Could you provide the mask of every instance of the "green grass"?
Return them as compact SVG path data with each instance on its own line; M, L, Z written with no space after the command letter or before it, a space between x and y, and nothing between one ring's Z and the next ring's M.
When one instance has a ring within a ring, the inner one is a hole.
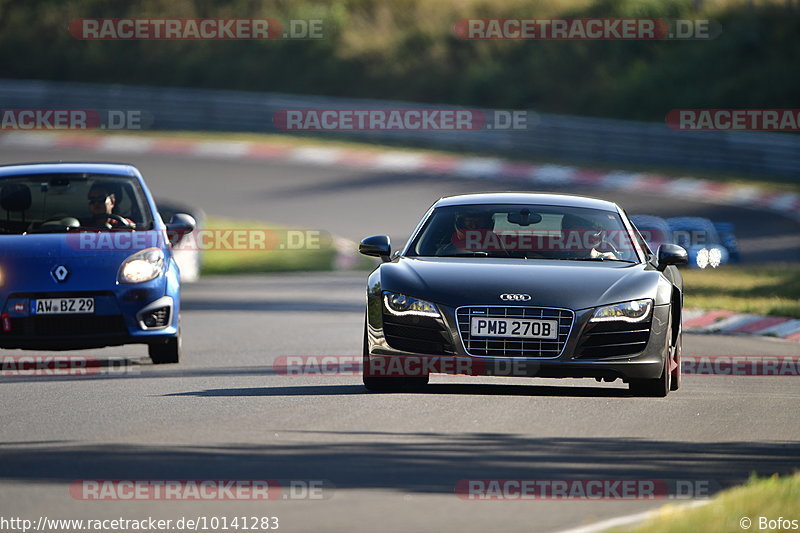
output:
M769 529L759 527L759 516L774 520L781 517L799 521L798 504L800 500L800 473L789 476L780 477L776 475L766 478L753 477L746 484L721 492L707 505L692 509L683 509L672 505L668 505L659 510L656 516L635 529L615 529L614 532L653 533L727 533L739 531L768 531ZM740 520L745 517L751 519L751 525L748 530L740 527Z
M800 318L800 265L792 264L769 264L752 266L724 266L719 269L697 270L684 270L685 306L690 308L713 309L724 309L739 312Z
M257 241L253 241L252 249L242 249L248 246L235 247L237 249L203 249L202 275L225 274L306 271L327 271L335 269L337 253L334 237L320 230L318 241L314 240L311 245L292 250L292 243L298 244L300 234L306 243L315 237L316 233L309 234L303 229L280 226L259 221L237 220L209 216L202 230L207 232L203 242L209 242L209 235L222 235L214 230L257 230L253 233L266 235L264 247ZM357 252L354 245L352 245L353 268L365 268L369 267L367 258L356 257ZM294 242L287 235L287 231L294 232Z

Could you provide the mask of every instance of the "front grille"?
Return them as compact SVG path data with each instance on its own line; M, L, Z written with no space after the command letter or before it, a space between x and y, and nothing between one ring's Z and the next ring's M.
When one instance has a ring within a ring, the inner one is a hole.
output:
M576 350L576 357L591 358L601 358L636 354L644 350L649 339L651 322L634 323L624 322L608 322L590 323L583 335Z
M441 323L436 319L424 317L397 317L383 314L383 331L387 342L392 348L402 351L430 355L449 355L455 353L450 336Z
M26 318L11 318L11 331L7 335L20 336L18 335L42 337L73 337L85 335L124 335L128 333L123 317L119 315L37 315Z
M467 353L474 356L507 357L538 357L551 358L558 357L563 350L570 332L574 318L573 311L566 309L527 307L481 306L483 307L465 307L457 309L457 316L458 328ZM502 318L553 319L558 321L558 340L472 337L470 327L472 317L491 318Z

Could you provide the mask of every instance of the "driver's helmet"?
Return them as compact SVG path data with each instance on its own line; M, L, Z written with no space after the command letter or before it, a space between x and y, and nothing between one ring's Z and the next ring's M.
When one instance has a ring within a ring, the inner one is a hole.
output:
M586 218L571 214L566 214L562 219L562 232L565 239L569 239L572 232L578 232L577 236L582 243L586 243L591 245L590 247L599 245L602 241L604 228L598 223L590 218Z
M471 230L494 230L494 220L492 214L488 212L471 211L473 212L465 212L456 214L455 219L455 229L460 232Z

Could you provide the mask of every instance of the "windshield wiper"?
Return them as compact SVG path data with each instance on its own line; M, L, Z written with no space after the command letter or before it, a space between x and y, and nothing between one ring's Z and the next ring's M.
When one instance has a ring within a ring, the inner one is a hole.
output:
M474 252L457 253L451 254L446 254L435 256L438 257L489 257L488 252L480 251L476 251Z
M634 261L598 256L599 257L592 257L570 258L561 258L561 260L580 261L593 261L600 262L607 261L628 263L633 264L637 263Z

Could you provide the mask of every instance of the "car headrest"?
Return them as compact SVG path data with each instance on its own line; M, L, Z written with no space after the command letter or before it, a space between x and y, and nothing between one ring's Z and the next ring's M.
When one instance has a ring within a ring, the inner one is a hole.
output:
M592 227L591 223L582 217L572 214L567 214L563 216L561 224L562 226L562 230L588 230Z
M19 183L13 183L4 185L0 188L0 207L7 212L21 212L30 209L32 203L31 190L27 185Z

